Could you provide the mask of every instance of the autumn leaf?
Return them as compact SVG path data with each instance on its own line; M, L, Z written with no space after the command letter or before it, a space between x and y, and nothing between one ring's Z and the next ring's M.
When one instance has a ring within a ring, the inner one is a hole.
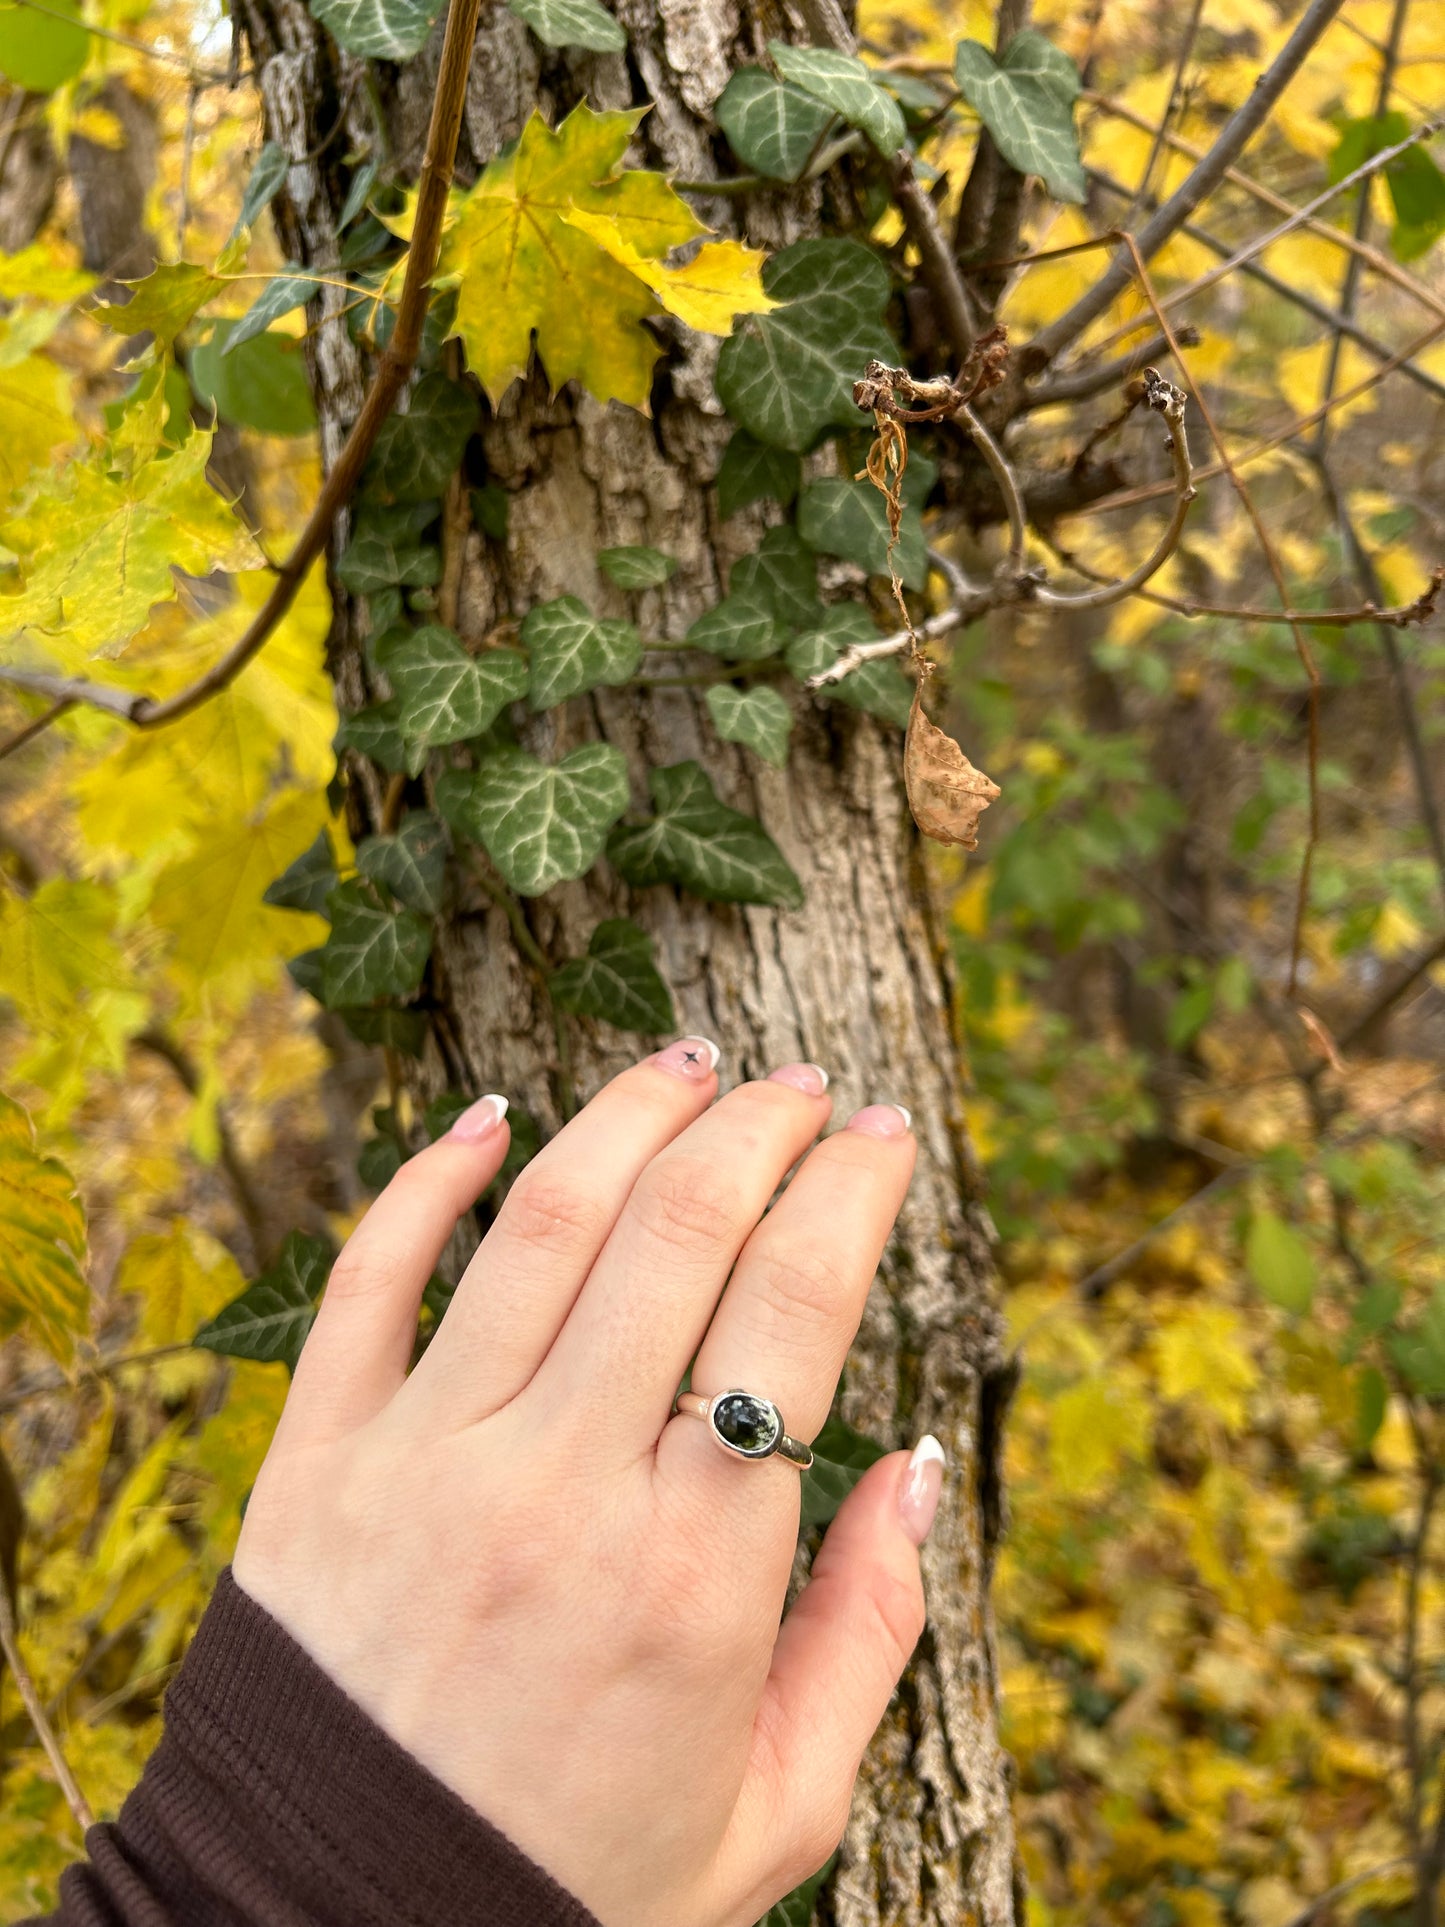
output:
M928 719L922 708L922 691L929 671L926 666L915 688L904 751L904 773L910 809L922 833L939 842L976 850L978 817L1002 792L984 773L974 768L957 743Z
M88 1288L82 1268L86 1253L85 1219L72 1177L59 1163L38 1154L29 1117L20 1105L0 1095L0 1321L9 1322L17 1312L27 1320L28 1329L62 1359L70 1357L72 1334L84 1328L88 1307Z

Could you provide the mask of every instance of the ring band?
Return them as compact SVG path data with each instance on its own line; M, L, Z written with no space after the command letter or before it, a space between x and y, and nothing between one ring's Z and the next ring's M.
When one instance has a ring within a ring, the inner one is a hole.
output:
M716 1442L732 1455L751 1460L777 1456L805 1471L814 1463L810 1446L787 1435L779 1409L769 1400L735 1387L708 1397L689 1391L678 1393L672 1412L696 1416L706 1421Z

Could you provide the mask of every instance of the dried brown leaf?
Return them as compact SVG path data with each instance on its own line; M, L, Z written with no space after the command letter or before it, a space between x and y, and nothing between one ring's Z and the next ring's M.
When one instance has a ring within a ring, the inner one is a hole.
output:
M906 789L911 812L922 833L934 840L972 850L977 848L977 824L982 813L1001 793L1000 787L973 766L958 744L926 717L922 705L922 691L932 665L925 664L915 689L905 745L904 764Z

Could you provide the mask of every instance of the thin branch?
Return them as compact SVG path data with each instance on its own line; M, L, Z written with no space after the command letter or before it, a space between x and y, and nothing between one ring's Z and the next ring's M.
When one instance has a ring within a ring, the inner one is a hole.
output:
M1194 0L1191 16L1181 40L1164 111L1154 135L1144 169L1131 200L1125 223L1131 224L1142 206L1150 200L1153 175L1167 137L1181 93L1184 72L1197 38L1202 16L1204 0Z
M1025 413L1052 406L1076 403L1113 388L1119 388L1168 351L1168 342L1162 334L1156 334L1141 345L1109 362L1060 376L1051 382L1023 392L1019 412ZM1188 324L1176 331L1182 345L1195 346L1202 340L1198 329Z
M992 473L1004 500L1010 533L1007 567L1016 576L1025 567L1026 532L1025 511L1017 480L1007 459L971 407L965 405L957 411L967 426Z
M1142 259L1149 260L1220 182L1226 171L1268 119L1276 103L1338 11L1343 0L1311 0L1270 69L1260 77L1249 98L1227 122L1209 152L1158 212L1146 223L1137 241ZM1127 286L1131 277L1125 264L1117 259L1085 294L1030 342L1027 354L1034 369L1048 364L1070 343L1078 338Z
M960 274L954 254L943 234L936 207L915 177L912 159L906 150L900 150L892 166L892 193L918 251L922 275L937 306L940 321L960 366L967 360L979 331L977 316Z
M77 1381L106 1378L131 1367L147 1365L168 1357L190 1352L194 1349L188 1341L169 1344L136 1352L99 1356L92 1362L79 1365L75 1378L63 1372L55 1372L17 1384L0 1396L0 1415L8 1413L36 1398L63 1391L74 1391Z
M0 761L16 752L42 733L62 715L75 706L74 698L60 697L52 702L47 709L8 738L0 742Z
M269 598L240 639L210 670L178 694L161 700L77 679L0 669L0 677L59 700L79 702L114 713L140 728L153 728L189 713L231 682L266 643L293 602L310 567L326 547L335 518L348 504L384 422L391 414L418 356L452 175L481 0L452 0L447 20L405 274L393 331L357 418L292 553L280 566Z
M56 1735L46 1715L39 1695L19 1651L16 1625L7 1587L0 1583L0 1647L13 1675L27 1714L72 1814L83 1833L94 1825L94 1816L72 1773Z
M1337 1039L1337 1048L1342 1052L1347 1051L1399 1003L1433 966L1445 958L1445 934L1405 965Z
M1300 609L1273 609L1214 603L1176 597L1154 590L1140 589L1136 592L1145 600L1188 618L1213 617L1268 624L1301 624L1343 628L1367 623L1405 629L1429 621L1436 615L1438 599L1445 588L1445 565L1433 569L1428 586L1410 603L1382 609L1370 601L1353 608ZM1107 581L1055 542L1054 548L1067 566L1096 581Z
M1321 1911L1365 1883L1413 1864L1409 1856L1402 1856L1353 1875L1335 1885L1311 1902L1299 1913L1286 1922L1284 1927L1313 1927Z
M1409 1838L1422 1878L1429 1878L1424 1847L1422 1751L1420 1729L1419 1635L1422 1585L1431 1521L1439 1490L1440 1475L1411 1405L1409 1409L1415 1426L1417 1467L1421 1483L1417 1519L1406 1570L1405 1621L1401 1667L1404 1702L1404 1745L1408 1783Z

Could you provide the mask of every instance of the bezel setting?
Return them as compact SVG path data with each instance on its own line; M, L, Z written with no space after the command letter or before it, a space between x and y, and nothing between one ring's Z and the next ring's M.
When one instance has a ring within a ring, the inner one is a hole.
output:
M731 1388L713 1396L708 1402L706 1415L712 1435L717 1443L730 1454L752 1460L763 1459L776 1453L785 1433L781 1413L771 1401L740 1388ZM766 1442L754 1447L745 1446L725 1436L720 1428L719 1414L733 1400L743 1400L761 1416L765 1415L770 1423L770 1435Z

